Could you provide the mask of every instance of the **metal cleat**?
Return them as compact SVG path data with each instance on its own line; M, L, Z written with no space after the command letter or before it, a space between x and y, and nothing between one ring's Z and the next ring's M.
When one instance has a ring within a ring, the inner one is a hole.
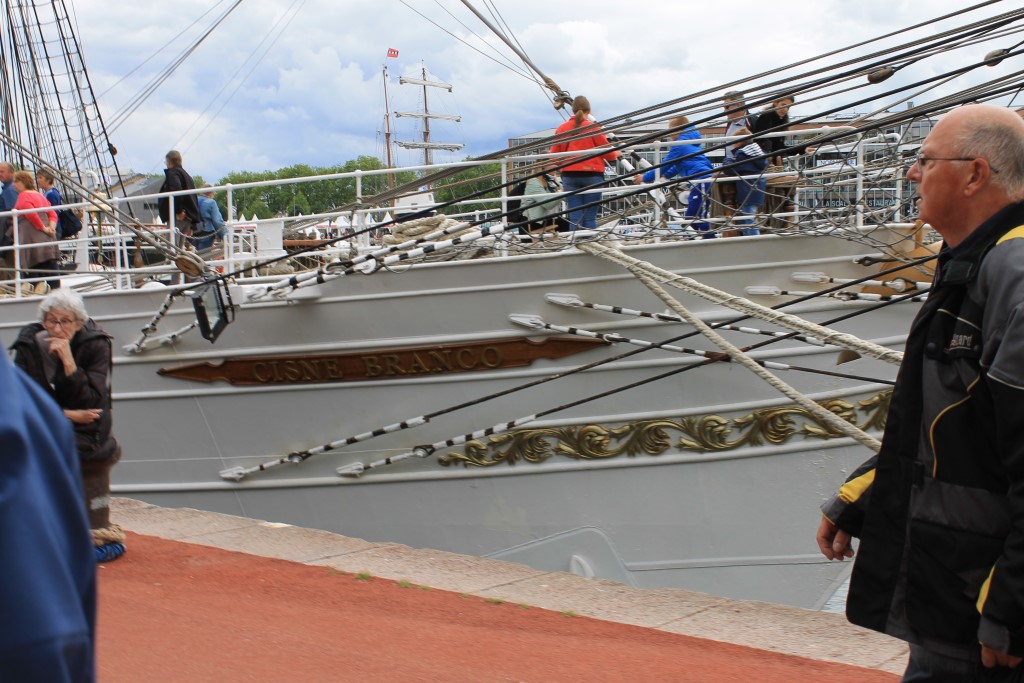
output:
M583 306L582 300L577 296L573 294L549 293L545 295L545 300L550 303L565 306L578 307Z
M509 321L517 325L539 330L545 328L545 323L541 317L534 315L510 314L508 317Z
M357 478L365 472L366 467L362 462L358 462L336 468L336 472L340 476Z
M235 481L237 482L243 480L247 474L246 468L237 465L236 467L228 468L220 472L219 475L222 479L230 481Z

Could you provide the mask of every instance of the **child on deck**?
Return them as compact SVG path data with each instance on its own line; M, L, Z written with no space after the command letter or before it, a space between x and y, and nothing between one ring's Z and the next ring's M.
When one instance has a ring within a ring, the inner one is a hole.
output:
M709 232L709 226L707 222L709 204L707 197L709 182L699 182L698 179L709 178L713 171L713 165L703 153L699 144L692 143L673 146L664 158L659 173L662 178L683 177L691 179L691 189L688 197L685 215L686 219L697 219L690 225L697 230L705 233L704 237L715 237L714 233ZM674 140L678 141L696 141L703 138L686 116L678 116L669 120L669 128L685 127ZM646 184L655 180L655 169L650 169L643 174L642 179Z

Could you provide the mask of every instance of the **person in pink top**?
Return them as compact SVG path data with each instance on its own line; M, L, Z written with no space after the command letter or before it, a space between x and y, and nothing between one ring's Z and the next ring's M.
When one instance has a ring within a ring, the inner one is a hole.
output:
M619 152L613 150L598 156L593 156L593 148L606 147L610 144L601 129L590 117L590 103L585 96L577 96L573 101L574 116L556 129L556 137L565 139L555 143L551 148L552 153L572 151L587 151L590 158L562 158L554 160L558 165L567 164L561 168L563 191L570 192L584 189L603 182L605 161L613 161L619 157ZM601 195L599 191L567 195L566 199L571 229L595 229L598 210L598 205ZM582 208L586 204L593 205Z
M57 217L56 211L51 210L43 212L32 212L17 217L18 243L22 248L19 257L21 267L26 277L52 277L47 282L51 288L59 288L60 252L56 237ZM30 209L47 208L51 206L46 197L37 191L33 175L27 171L19 171L14 174L13 183L19 194L14 209L21 211Z

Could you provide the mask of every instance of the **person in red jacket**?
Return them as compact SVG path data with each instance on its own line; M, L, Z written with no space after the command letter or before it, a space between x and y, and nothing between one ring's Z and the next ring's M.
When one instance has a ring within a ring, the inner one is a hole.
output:
M47 283L52 290L61 286L59 276L61 254L57 239L57 227L58 219L56 211L48 211L27 213L19 217L17 222L18 242L22 247L19 259L25 277L35 278L51 276ZM51 204L42 194L37 191L33 174L27 171L19 171L14 174L13 184L18 193L14 209L21 211L33 209L49 208ZM11 230L15 229L12 223Z
M577 158L558 158L557 163L562 164L561 175L564 192L572 192L592 187L603 182L605 161L614 161L620 154L614 150L595 156L592 149L608 146L608 141L601 129L590 117L590 103L585 96L577 96L573 101L573 117L558 127L555 132L559 140L551 148L552 153L572 151L588 151L588 156ZM571 229L595 229L598 210L598 203L601 196L599 192L581 192L565 196Z

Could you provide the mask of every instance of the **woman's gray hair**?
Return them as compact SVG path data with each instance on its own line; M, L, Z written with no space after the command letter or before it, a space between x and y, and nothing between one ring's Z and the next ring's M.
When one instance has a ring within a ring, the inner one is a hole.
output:
M991 119L978 122L964 130L955 142L956 154L963 157L981 158L986 159L993 170L992 183L1001 188L1012 198L1017 201L1024 200L1024 135L1020 126L996 119Z
M82 298L78 292L68 288L58 288L50 292L39 304L39 317L42 321L49 312L56 310L71 312L81 324L86 322L89 317Z

